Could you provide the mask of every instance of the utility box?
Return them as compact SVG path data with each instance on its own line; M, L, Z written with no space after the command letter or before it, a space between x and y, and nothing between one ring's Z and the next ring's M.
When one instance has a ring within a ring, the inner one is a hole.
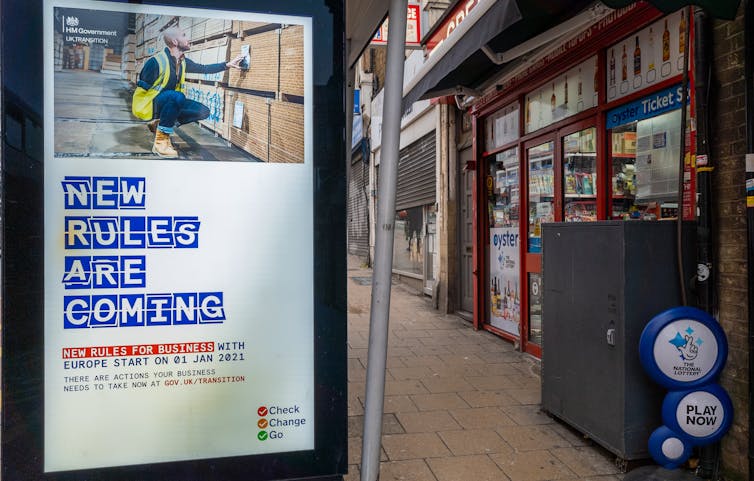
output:
M640 363L638 349L641 332L650 319L664 310L682 303L676 253L676 223L657 221L606 221L602 222L544 224L543 229L543 288L542 407L549 413L569 424L624 460L649 458L647 440L654 429L661 425L661 405L664 392L644 372ZM692 278L695 272L691 260L695 258L694 224L684 225L685 278Z

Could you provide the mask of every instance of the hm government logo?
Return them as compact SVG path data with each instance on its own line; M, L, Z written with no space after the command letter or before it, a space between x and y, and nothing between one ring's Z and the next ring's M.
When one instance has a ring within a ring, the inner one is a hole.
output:
M668 341L671 344L680 352L680 358L684 361L691 361L697 358L699 354L699 350L704 342L701 337L697 336L696 341L694 338L695 331L689 325L682 336L681 332L677 332L674 338Z
M67 26L71 27L75 27L79 25L79 21L78 17L68 16L65 21L66 25Z

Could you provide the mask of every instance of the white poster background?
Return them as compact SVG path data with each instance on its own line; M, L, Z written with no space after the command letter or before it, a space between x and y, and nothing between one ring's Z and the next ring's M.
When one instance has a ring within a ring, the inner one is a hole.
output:
M520 284L519 267L520 263L518 227L508 227L504 228L490 228L490 324L516 336L520 335Z
M170 8L83 1L46 1L45 6L45 312L44 471L54 471L314 449L312 140L311 20L307 18ZM162 14L304 25L305 155L304 164L277 164L93 158L54 158L53 8L57 6L126 12ZM123 293L223 292L226 319L223 324L63 330L63 297L67 294L106 294L118 291L108 290L66 292L62 284L65 255L146 255L147 287ZM65 250L62 246L65 215L94 215L199 216L199 249ZM108 358L108 368L64 369L63 348L185 342L242 342L244 361L220 362L217 347L212 361L193 362L196 354L185 354L186 363L174 364L175 355L169 355L169 365L155 365L156 356L146 356L146 366L114 367L115 358ZM65 176L145 177L148 196L144 211L64 211L62 181ZM181 385L182 378L244 378L239 382ZM267 406L270 438L259 440L259 406ZM124 379L125 389L116 387L115 375L146 375L146 387L136 387L134 379ZM299 420L297 425L277 428L284 437L272 438L274 419ZM64 386L90 386L84 391L64 391ZM291 413L272 415L275 408L292 408ZM179 384L167 386L168 379L179 379ZM193 373L179 377L178 371Z

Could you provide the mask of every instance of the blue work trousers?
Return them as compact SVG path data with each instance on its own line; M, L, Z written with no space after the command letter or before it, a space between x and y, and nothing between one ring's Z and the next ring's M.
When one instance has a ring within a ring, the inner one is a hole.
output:
M153 106L155 118L159 118L159 130L169 134L173 134L173 128L176 124L180 125L205 119L209 117L210 111L206 106L200 103L186 98L183 93L173 90L167 90L161 92L155 97Z

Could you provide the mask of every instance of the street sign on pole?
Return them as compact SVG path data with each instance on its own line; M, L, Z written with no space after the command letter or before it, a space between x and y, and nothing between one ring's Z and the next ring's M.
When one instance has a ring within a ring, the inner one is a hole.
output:
M421 43L422 26L421 17L421 6L417 3L409 3L407 7L406 37L405 44L407 48L421 48ZM371 42L372 45L387 45L389 25L389 18L383 22Z

